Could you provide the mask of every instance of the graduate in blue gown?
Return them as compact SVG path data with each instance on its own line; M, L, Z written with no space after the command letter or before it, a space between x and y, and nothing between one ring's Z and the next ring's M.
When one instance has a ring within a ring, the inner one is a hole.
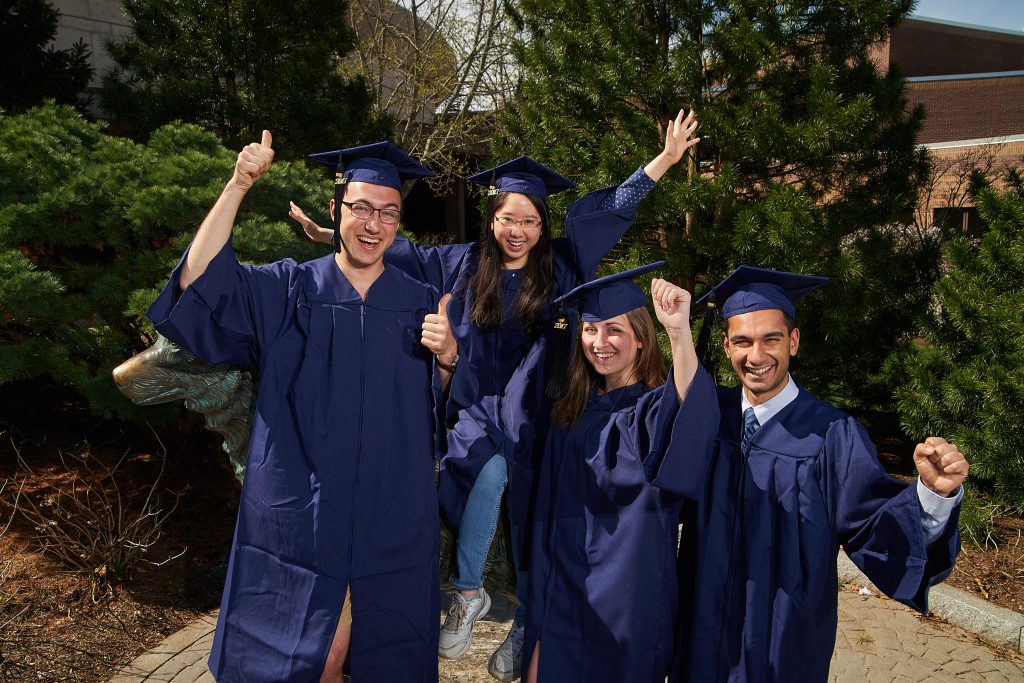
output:
M401 217L401 180L431 175L429 171L387 142L336 153L335 253L301 265L289 259L263 266L239 265L231 248L231 230L242 198L273 161L272 137L265 130L262 142L249 145L240 153L232 177L148 315L160 332L210 363L228 363L257 369L259 385L252 437L223 598L209 664L218 682L307 681L342 682L341 664L347 657L355 681L436 681L438 624L437 558L439 533L433 445L436 381L429 344L447 335L436 291L382 261ZM454 348L442 351L450 364Z
M835 641L837 620L837 554L840 546L880 590L915 609L926 612L929 587L943 580L952 569L960 546L956 520L968 464L956 446L934 436L917 445L913 456L920 478L910 486L886 475L864 428L852 418L802 389L788 376L789 360L800 348L795 301L825 282L825 278L798 275L742 266L705 296L719 305L726 323L723 345L742 386L719 390L721 424L702 499L684 510L679 563L682 618L672 681L801 683L826 681Z
M665 327L671 345L673 365L667 378L644 293L629 279L664 264L660 262L589 282L568 296L580 298L580 339L571 365L569 390L555 405L539 471L536 508L534 512L524 662L531 662L525 680L564 683L662 683L670 667L677 600L675 567L679 511L685 499L702 494L703 474L719 419L713 381L696 360L689 324L690 293L658 278L651 283L652 298L659 322ZM521 385L518 373L510 386L518 391Z
M542 354L560 346L552 341L561 335L570 341L557 354L571 351L571 332L554 330L559 311L551 300L592 278L600 261L632 225L637 204L699 138L692 138L697 126L693 111L684 117L682 110L667 126L663 151L621 185L593 191L570 205L563 238L553 238L546 198L575 184L526 156L476 174L467 180L489 187L490 204L479 243L424 247L399 238L387 253L386 261L445 292L454 293L448 312L459 348L459 365L467 370L454 375L447 402L449 431L440 479L440 501L445 517L459 529L456 553L457 574L449 578L458 591L440 637L440 654L446 657L461 657L470 647L474 622L487 613L491 601L483 588L483 565L495 531L503 491L507 488L513 547L521 567L526 567L526 520L530 510L534 475L531 459L513 453L534 453L533 441L543 441L550 404L541 392L528 392L530 406L511 405L505 394L509 379L533 345L543 336L552 340L537 347ZM519 610L509 636L489 660L488 671L501 681L519 678L523 610ZM316 242L327 236L294 204L290 214ZM534 363L533 381L542 386L547 382L546 363ZM525 573L519 576L518 598L524 602ZM537 419L529 423L516 413L524 410ZM515 431L506 426L510 421L520 425Z

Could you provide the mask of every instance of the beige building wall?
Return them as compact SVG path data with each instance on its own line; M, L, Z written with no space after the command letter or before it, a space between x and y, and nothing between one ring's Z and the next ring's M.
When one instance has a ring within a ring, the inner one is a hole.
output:
M66 49L81 39L91 51L91 63L95 71L91 87L98 87L105 73L114 65L105 48L106 41L128 34L131 30L127 19L124 14L119 0L51 0L52 4L60 13L54 45L57 49Z

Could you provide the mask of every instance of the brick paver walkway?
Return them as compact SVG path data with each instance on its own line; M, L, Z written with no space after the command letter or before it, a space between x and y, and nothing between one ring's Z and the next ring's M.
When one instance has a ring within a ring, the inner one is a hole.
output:
M970 681L996 683L1024 681L1024 657L983 644L975 636L948 624L923 618L899 604L878 595L863 596L852 587L841 590L837 642L829 678L836 683L938 683L946 681ZM112 679L111 683L147 682L206 683L214 681L206 669L206 658L212 642L215 616L209 615L171 636L154 649L142 655ZM511 608L496 601L494 613L476 625L472 650L459 660L441 660L440 681L447 683L485 683L493 680L486 674L486 663L491 652L502 640L510 624Z

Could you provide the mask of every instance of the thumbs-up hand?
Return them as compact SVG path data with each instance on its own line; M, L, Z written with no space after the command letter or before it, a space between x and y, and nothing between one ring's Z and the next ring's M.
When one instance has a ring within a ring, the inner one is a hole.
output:
M275 152L272 147L272 134L267 130L263 130L261 143L251 143L243 148L237 158L232 181L241 189L247 191L269 168L273 160Z
M435 355L440 365L450 368L453 364L458 352L458 345L451 331L448 319L447 307L452 295L448 292L440 300L437 314L426 314L422 327L421 343Z

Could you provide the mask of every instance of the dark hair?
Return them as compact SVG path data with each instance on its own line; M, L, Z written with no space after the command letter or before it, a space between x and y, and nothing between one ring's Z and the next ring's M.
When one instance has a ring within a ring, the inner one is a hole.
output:
M470 321L483 330L496 330L502 325L502 253L493 232L492 225L497 211L501 209L513 193L499 191L491 201L485 222L481 229L478 264L470 285L472 300L470 311ZM535 333L543 322L543 314L551 296L554 278L551 242L551 230L546 203L537 196L525 195L540 214L542 222L539 240L530 251L528 256L514 309L515 316L522 321L528 333Z
M554 404L551 415L552 425L565 431L572 429L583 412L595 386L603 382L603 377L594 370L584 353L582 341L576 347L569 372L569 386L564 396ZM633 367L636 380L650 389L664 384L666 377L666 369L659 349L655 328L647 307L631 309L625 315L633 331L638 343L642 344Z

